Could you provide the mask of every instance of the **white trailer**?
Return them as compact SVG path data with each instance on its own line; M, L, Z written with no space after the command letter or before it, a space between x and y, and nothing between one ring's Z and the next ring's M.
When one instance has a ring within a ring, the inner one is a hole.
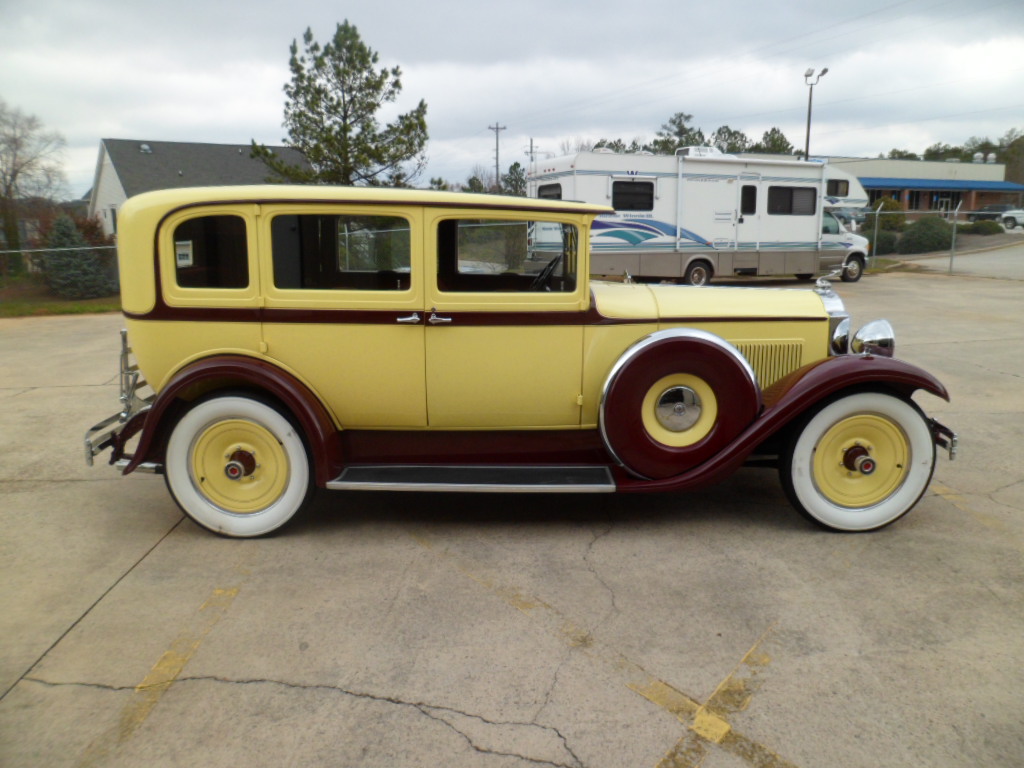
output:
M855 281L861 276L868 254L868 240L847 231L827 209L867 206L868 198L857 178L826 163L735 157L710 147L687 147L672 156L643 153L620 154L605 149L535 162L528 176L529 197L571 200L612 205L616 214L597 217L591 229L592 273L601 276L629 276L642 281L675 281L703 285L713 276L791 274L806 279L842 266L844 280Z

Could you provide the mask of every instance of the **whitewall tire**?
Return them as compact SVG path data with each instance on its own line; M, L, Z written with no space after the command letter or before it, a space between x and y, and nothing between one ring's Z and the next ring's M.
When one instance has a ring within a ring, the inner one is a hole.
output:
M935 446L931 430L921 411L909 400L878 392L863 392L842 397L822 407L795 434L779 463L781 478L788 497L799 512L827 528L842 531L867 531L883 527L897 520L912 508L924 493L931 479L935 464Z
M287 417L267 403L243 395L221 395L199 402L176 423L168 443L165 467L167 485L179 506L197 523L217 533L234 537L251 537L266 534L282 526L306 504L312 492L310 460L301 434Z

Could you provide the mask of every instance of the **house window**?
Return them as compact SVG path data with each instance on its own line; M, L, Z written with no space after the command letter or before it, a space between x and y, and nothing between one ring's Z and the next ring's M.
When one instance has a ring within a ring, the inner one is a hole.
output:
M774 215L814 215L816 211L817 189L810 187L788 187L770 186L768 194L768 213Z
M386 216L309 215L280 215L274 217L271 224L272 256L275 287L285 289L406 290L410 287L411 256L409 222L403 218Z
M561 185L557 183L542 185L538 188L538 198L543 199L562 200L562 192Z
M242 217L227 215L216 215L190 219L178 225L174 231L175 271L178 286L188 288L246 288L249 284L248 251L246 225Z
M618 211L651 211L654 207L654 182L626 181L614 181L612 187L612 207Z

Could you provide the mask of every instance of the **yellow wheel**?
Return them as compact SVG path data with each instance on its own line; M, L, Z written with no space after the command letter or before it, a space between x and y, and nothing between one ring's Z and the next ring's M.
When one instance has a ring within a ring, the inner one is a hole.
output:
M175 426L168 444L165 469L167 484L180 507L200 525L222 534L243 537L265 534L281 526L303 507L311 494L310 463L301 435L284 415L266 403L245 396L219 396L201 402L188 411Z
M873 530L893 522L912 508L924 492L934 471L935 449L931 431L923 415L911 401L881 393L858 393L835 400L815 413L795 436L786 455L780 456L780 470L787 495L800 512L826 527L846 531Z
M283 447L266 427L253 421L240 419L231 419L213 423L195 438L191 447L191 482L215 505L227 511L238 514L250 514L265 509L278 500L285 489L289 471L288 457Z

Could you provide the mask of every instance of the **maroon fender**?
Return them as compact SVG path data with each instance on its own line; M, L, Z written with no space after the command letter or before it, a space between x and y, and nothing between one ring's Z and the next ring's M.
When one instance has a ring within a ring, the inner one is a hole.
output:
M755 420L761 409L761 396L753 371L737 349L711 334L691 329L672 329L652 334L631 347L622 357L609 377L601 404L601 431L608 450L632 474L641 478L660 479L672 477L711 458L727 446ZM644 399L657 381L672 374L689 374L706 383L717 399L717 416L705 434L697 441L682 447L675 447L662 443L646 429L641 415Z
M317 485L321 487L341 471L341 455L339 434L323 404L294 376L267 362L239 355L223 355L197 361L180 370L158 394L150 410L146 412L139 445L122 474L131 473L152 454L161 454L170 426L163 423L170 407L180 398L190 400L215 389L240 387L257 389L279 400L297 421L307 439L315 468Z
M764 391L764 409L758 419L721 451L701 465L670 478L646 482L621 475L617 480L620 491L677 491L718 482L734 472L760 444L828 398L846 390L880 389L894 391L908 398L919 388L948 401L948 391L934 376L908 363L885 357L848 355L826 359L799 369Z

